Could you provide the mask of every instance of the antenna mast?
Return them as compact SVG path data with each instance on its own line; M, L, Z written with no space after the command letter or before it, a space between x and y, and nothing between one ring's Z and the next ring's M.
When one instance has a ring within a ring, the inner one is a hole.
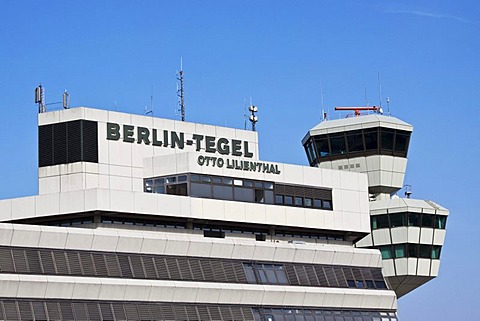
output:
M38 104L38 112L41 113L45 113L46 111L45 98L45 94L44 89L40 83L39 85L36 89L35 87L35 103Z
M249 112L250 110L251 114L249 117L249 119L252 125L252 131L256 131L256 123L258 122L258 118L255 114L257 111L258 113L258 107L251 104L249 107Z
M181 58L180 70L178 74L177 75L177 90L178 102L181 113L181 120L185 122L185 114L184 93L184 85L183 64L183 58Z

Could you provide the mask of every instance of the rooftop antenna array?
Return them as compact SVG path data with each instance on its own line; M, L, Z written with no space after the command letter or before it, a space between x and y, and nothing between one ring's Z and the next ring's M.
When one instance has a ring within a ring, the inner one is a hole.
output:
M183 58L181 58L180 65L180 70L177 75L177 92L179 108L181 113L181 120L185 122L185 114L184 93L184 85L183 64Z
M378 72L378 79L379 95L379 105L378 112L381 114L383 114L382 103L382 92L380 76L380 72Z
M153 85L152 88L150 99L150 108L148 111L146 104L145 107L145 115L147 115L151 114L153 117Z
M252 131L256 131L256 123L258 122L258 118L255 113L258 112L258 107L253 105L251 101L250 103L249 110L251 113L251 115L249 117L249 119L252 125Z
M247 120L246 112L247 108L246 105L246 100L244 97L244 130L246 130L247 124Z
M70 95L65 88L63 95L62 101L62 105L64 109L69 109L70 107Z
M44 89L40 83L39 86L35 88L35 103L38 104L38 113L44 113L46 112L45 97L45 93Z
M408 184L406 184L405 186L404 184L405 192L405 196L406 198L410 198L412 193L413 193L412 190L412 186Z

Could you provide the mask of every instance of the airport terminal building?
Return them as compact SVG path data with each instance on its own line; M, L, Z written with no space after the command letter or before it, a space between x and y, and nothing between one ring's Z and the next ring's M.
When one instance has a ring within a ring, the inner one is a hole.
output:
M448 210L430 201L390 198L390 194L402 188L411 126L394 118L376 114L323 122L308 132L303 141L311 167L261 161L256 132L81 107L39 114L38 133L39 195L0 201L0 320L241 320L266 321L396 321L397 297L405 294L437 275ZM391 137L391 151L385 148Z

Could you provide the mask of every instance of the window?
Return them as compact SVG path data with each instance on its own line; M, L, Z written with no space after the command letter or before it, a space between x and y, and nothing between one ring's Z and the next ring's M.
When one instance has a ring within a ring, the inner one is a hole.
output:
M357 131L347 132L347 136L348 150L350 153L353 152L357 152L364 151L363 139L361 129Z
M320 157L325 157L330 155L328 140L327 136L322 138L318 137L320 138L315 138L315 144L317 148L318 153Z
M293 205L293 197L291 196L286 195L284 198L285 205Z
M392 259L393 257L392 253L391 246L383 246L379 248L382 256L382 259Z
M283 265L279 264L273 264L251 263L244 263L243 266L249 283L268 284L289 284Z
M444 216L436 215L435 218L435 228L440 229L445 229L446 225L446 218L448 217Z
M402 258L406 257L406 248L405 244L399 244L394 246L395 256L395 258Z
M330 137L330 142L332 155L343 154L347 153L346 147L345 136L342 132L341 134L337 134L333 135L333 133Z
M422 227L431 228L433 227L434 215L424 214L422 216Z
M441 248L440 246L433 246L432 249L431 258L434 259L438 259L440 258L440 254Z
M405 213L397 213L393 214L390 214L390 223L392 228L396 227L405 226L406 226L405 221L406 220Z
M383 215L377 215L371 216L372 230L374 229L387 228L389 227L388 216L389 215L385 214Z
M381 130L381 149L384 150L393 151L394 140L395 134L395 130L391 129L383 128Z
M280 195L276 194L275 197L275 204L283 204L283 197L284 199L283 195Z
M295 206L297 206L302 207L303 205L303 198L298 196L296 196L295 199Z
M330 210L332 210L332 202L329 200L323 200L323 209Z
M415 226L420 227L420 217L419 219L420 214L416 213L408 213L408 226Z
M396 134L395 143L395 151L400 152L406 152L407 150L410 133L404 131L400 131L398 130Z
M313 207L318 208L322 208L322 201L319 199L314 199L313 202Z
M312 207L312 199L310 198L306 198L305 197L304 202L305 207Z

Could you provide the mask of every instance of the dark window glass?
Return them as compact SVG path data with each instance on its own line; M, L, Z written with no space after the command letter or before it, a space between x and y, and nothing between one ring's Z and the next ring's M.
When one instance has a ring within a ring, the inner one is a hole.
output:
M213 184L217 184L217 185L222 183L222 181L220 177L212 177L211 180Z
M430 245L425 245L421 244L420 246L419 244L419 257L422 258L431 258L432 250L432 246Z
M178 177L178 182L183 182L187 181L187 176L185 175L181 175L179 176Z
M417 246L416 244L408 244L408 256L411 257L418 257L418 253Z
M431 258L434 259L439 259L440 257L440 253L441 247L439 246L433 246L432 249L432 253Z
M176 177L169 177L165 179L165 182L168 184L175 183L176 181Z
M389 259L393 258L391 247L392 246L382 246L379 248L382 256L382 259Z
M387 228L389 227L388 219L388 215L384 214L386 215L379 215L371 216L372 230L374 229Z
M405 213L396 213L394 214L390 214L390 223L392 228L395 227L406 226L405 221L406 220Z
M190 176L190 181L193 182L199 182L200 180L200 176L198 175L193 174L191 175Z
M329 156L330 154L328 142L328 139L325 137L316 137L315 139L315 143L317 150L319 156L322 157Z
M296 196L295 199L295 206L303 206L303 198L301 197Z
M378 148L378 138L377 129L367 129L369 130L365 130L364 134L365 142L365 146L367 151L370 150L377 150Z
M373 289L375 288L374 281L370 280L366 280L366 285L368 289Z
M419 227L420 225L420 214L418 213L408 213L408 226L415 226Z
M293 197L291 196L286 195L285 197L284 195L284 203L287 205L293 205Z
M267 190L264 191L265 203L268 204L273 204L274 202L274 196L273 191Z
M384 150L389 150L389 151L393 150L394 138L394 134L395 134L394 130L390 129L382 128L381 131L381 149Z
M165 192L165 186L163 185L159 185L161 186L155 186L154 189L154 193L164 194Z
M407 150L407 145L408 141L409 133L401 131L397 131L395 141L395 151L402 152L406 152Z
M446 225L446 218L448 217L444 216L436 215L435 220L435 228L440 229L445 229Z
M209 183L211 182L211 178L212 177L203 175L202 177L201 175L201 181L204 183Z
M304 201L305 207L312 207L312 199L310 198L305 198Z
M255 202L258 203L265 203L265 191L262 189L255 189Z
M346 147L345 136L343 133L339 135L331 135L330 138L331 149L332 155L343 154L347 153Z
M402 258L406 257L406 249L405 244L399 244L394 246L395 256L395 258Z
M265 189L269 189L269 190L273 189L273 183L268 182L264 182L266 183L263 183L263 185Z
M360 280L357 280L356 283L356 287L359 288L364 288L364 282Z
M191 196L195 197L199 197L210 198L212 197L211 185L209 184L202 184L196 183L192 183L190 184L191 192Z
M330 210L332 209L332 202L329 200L323 200L323 209Z
M164 185L165 181L163 178L159 178L161 179L155 179L154 181L154 185L157 186Z
M232 186L213 185L213 197L214 199L233 200L233 190Z
M362 133L360 130L356 131L355 131L347 133L347 137L348 149L349 152L357 152L362 151L364 150Z
M250 202L254 202L254 193L253 189L249 188L239 187L235 186L234 189L234 200L241 201Z
M374 281L377 289L386 289L387 287L385 282L383 281Z
M167 194L174 195L175 195L187 196L187 184L185 183L180 183L182 184L167 185Z
M424 214L422 216L422 227L432 228L433 227L434 215Z
M322 201L319 199L314 199L313 202L313 207L316 208L322 208Z
M276 196L275 194L275 204L283 204L283 195L281 195L277 194Z
M253 182L251 181L244 181L243 184L244 187L251 187L253 186Z
M233 182L231 178L222 178L222 180L223 184L228 185L232 185L232 181Z

